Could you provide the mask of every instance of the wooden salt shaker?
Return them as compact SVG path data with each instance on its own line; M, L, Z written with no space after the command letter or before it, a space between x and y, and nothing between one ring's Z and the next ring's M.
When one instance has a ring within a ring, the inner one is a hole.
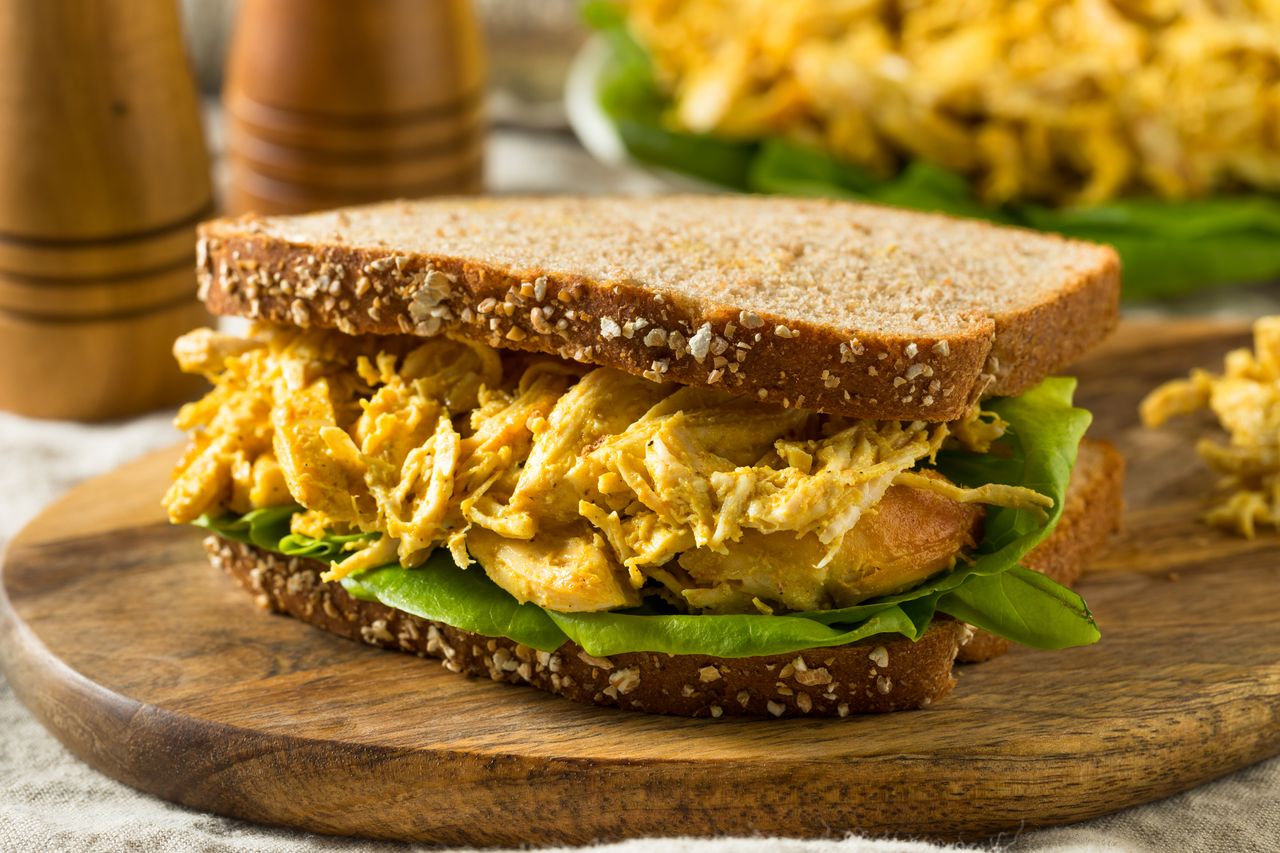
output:
M469 0L244 0L240 8L230 51L223 97L226 112L229 177L227 205L232 212L291 213L396 197L477 192L482 188L484 122L482 110L484 75L480 35Z
M35 417L93 420L127 415L178 401L194 391L200 380L179 373L169 351L176 336L209 320L196 297L194 224L212 211L208 164L195 90L186 64L175 0L44 0L11 4L0 20L0 162L7 164L0 172L0 408Z

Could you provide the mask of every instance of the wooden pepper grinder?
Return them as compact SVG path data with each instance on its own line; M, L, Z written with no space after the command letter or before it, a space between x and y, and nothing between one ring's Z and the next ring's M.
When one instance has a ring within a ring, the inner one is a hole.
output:
M176 335L209 321L196 297L194 224L212 210L208 164L195 90L187 67L175 0L43 0L9 4L0 21L0 174L0 408L35 417L89 419L117 417L176 402L194 391L200 380L180 374L169 352Z
M229 182L227 206L234 212L292 213L388 198L475 192L482 188L484 122L482 110L484 74L480 34L469 0L244 0L240 8L230 50L223 99L227 117Z

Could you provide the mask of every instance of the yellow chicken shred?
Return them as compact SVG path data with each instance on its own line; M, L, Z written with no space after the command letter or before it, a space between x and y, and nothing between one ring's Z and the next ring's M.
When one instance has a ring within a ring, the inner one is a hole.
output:
M498 352L481 344L446 338L364 337L261 326L246 340L198 329L175 346L182 367L207 375L216 387L202 400L182 407L176 423L194 434L164 501L173 522L267 506L301 504L291 529L311 536L368 532L381 536L331 568L326 581L387 563L417 566L443 546L461 567L475 562L513 597L559 611L598 611L637 604L649 581L686 609L749 612L778 607L793 610L852 603L952 565L982 513L968 503L1044 509L1052 502L1032 490L1000 486L966 489L912 470L950 440L984 452L1005 424L976 408L957 425L862 421L767 405L706 388L685 388L547 357ZM888 494L902 517L899 528L912 529L909 513L931 494L939 505L930 514L953 522L911 546L929 555L900 566L851 543L878 541L861 520L874 518Z
M1212 507L1205 517L1208 522L1253 539L1260 524L1280 529L1280 316L1261 317L1253 326L1254 349L1237 349L1226 355L1222 376L1200 369L1193 370L1188 378L1170 381L1153 390L1141 403L1140 414L1146 427L1158 427L1173 417L1211 409L1231 438L1227 446L1203 437L1197 444L1197 451L1213 471L1222 476L1221 487L1233 490L1229 497Z
M918 158L975 178L983 197L994 202L1029 199L1089 205L1127 194L1177 198L1203 196L1224 188L1280 189L1280 3L1275 0L882 0L621 0L630 31L652 56L659 82L672 95L671 123L684 130L740 138L785 137L824 148L839 158L887 176L908 159Z

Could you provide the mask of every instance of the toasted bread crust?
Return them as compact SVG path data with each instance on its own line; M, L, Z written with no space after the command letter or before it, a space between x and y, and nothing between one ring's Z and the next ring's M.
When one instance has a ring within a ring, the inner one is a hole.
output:
M213 313L258 318L281 324L339 329L350 334L447 334L475 339L504 348L540 352L690 385L710 385L777 404L866 418L944 421L960 416L975 393L1018 394L1097 343L1113 328L1118 318L1119 266L1113 251L1055 237L929 215L830 201L724 199L725 210L788 211L845 219L872 244L877 221L892 220L897 228L919 226L921 243L942 247L890 264L878 258L867 275L904 275L927 263L933 287L951 288L947 270L965 271L966 288L999 292L983 310L966 309L940 326L910 322L911 333L848 323L838 315L820 323L744 306L712 289L658 287L647 281L642 270L583 274L558 255L531 255L518 267L501 259L453 256L448 239L429 240L417 250L378 241L354 243L343 231L346 213L332 214L332 229L325 231L316 217L218 220L201 226L198 271L202 297ZM428 215L439 219L442 204L500 228L516 205L547 205L547 201L512 199L499 203L461 200L398 204L349 211L370 229L385 219L389 231ZM1010 281L989 281L988 275L1028 276L1033 265L1053 263L1053 290L1031 300L1016 298ZM600 215L620 216L643 205L649 215L663 200L600 199ZM728 284L742 285L733 258L714 257ZM631 234L628 245L651 240L659 257L670 235ZM792 302L803 301L804 283L787 279ZM671 197L664 203L711 205L706 199ZM573 209L581 217L597 210L581 198ZM575 239L575 224L563 225L565 243ZM1031 247L1026 258L1010 250L1010 244ZM779 239L804 239L799 233L779 235Z
M1118 303L1121 288L1119 259L1113 253L1109 260L1090 275L1078 276L1065 285L1053 301L1043 302L1023 311L996 318L995 340L986 368L996 377L988 393L998 396L1015 396L1033 387L1047 376L1079 359L1112 332L1119 322Z
M1119 527L1123 508L1124 459L1110 442L1086 439L1082 442L1061 518L1051 537L1030 553L1023 561L1026 566L1041 572L1064 586L1073 587L1087 567L1091 555L1096 554ZM979 629L961 649L957 661L963 663L983 662L1003 654L1012 646L1010 641Z
M898 636L884 636L845 646L764 657L733 659L653 653L625 653L605 659L592 657L570 641L553 653L540 652L507 639L482 636L349 596L340 585L319 580L327 566L311 559L283 557L252 546L211 536L204 541L210 560L252 594L260 608L290 615L345 638L440 659L449 671L535 687L581 703L684 716L837 716L918 708L944 697L953 689L952 662L970 629L954 620L939 618L916 644Z

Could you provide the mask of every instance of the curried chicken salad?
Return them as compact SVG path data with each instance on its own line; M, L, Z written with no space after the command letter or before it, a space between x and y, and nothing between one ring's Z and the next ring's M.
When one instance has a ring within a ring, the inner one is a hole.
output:
M1088 414L1070 406L1070 381L1052 379L1020 398L978 404L956 423L868 421L767 404L706 388L684 387L554 358L498 351L480 343L444 338L362 336L259 325L245 338L197 329L174 346L183 370L205 374L216 387L203 399L183 407L176 423L193 435L163 502L174 523L196 522L230 538L330 563L324 580L343 583L348 591L471 630L478 612L517 633L533 624L551 639L559 631L592 650L640 644L656 650L714 649L724 657L836 644L887 630L918 638L937 611L964 610L966 620L1032 645L1074 645L1096 639L1096 629L1078 596L1016 565L1053 527Z

